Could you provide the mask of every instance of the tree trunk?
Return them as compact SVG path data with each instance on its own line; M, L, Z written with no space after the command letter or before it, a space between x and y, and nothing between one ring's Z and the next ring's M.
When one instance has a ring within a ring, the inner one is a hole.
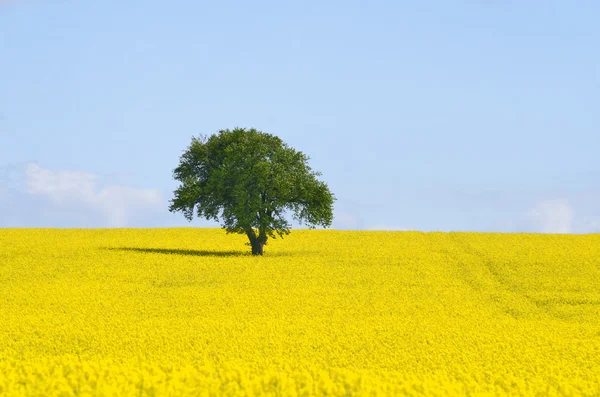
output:
M263 248L266 243L268 237L267 236L264 230L260 231L258 237L255 232L252 228L248 228L250 229L246 229L246 233L250 241L252 249L252 255L263 255Z
M256 240L252 245L252 254L255 255L263 255L263 245L260 241Z

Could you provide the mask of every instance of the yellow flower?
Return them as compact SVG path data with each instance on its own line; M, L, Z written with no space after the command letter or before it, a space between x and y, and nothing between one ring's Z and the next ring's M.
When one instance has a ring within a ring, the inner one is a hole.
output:
M255 258L245 252L243 236L227 235L219 229L108 229L104 230L0 229L0 396L99 396L272 395L276 396L353 395L596 395L600 394L600 235L555 235L466 233L295 231L283 240L274 240L263 258Z

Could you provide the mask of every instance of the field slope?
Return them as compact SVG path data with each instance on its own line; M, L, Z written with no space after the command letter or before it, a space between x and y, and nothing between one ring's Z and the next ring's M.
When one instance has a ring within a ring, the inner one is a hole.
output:
M451 395L600 395L600 235L561 235L388 232L294 231L284 240L269 241L264 258L250 257L243 236L227 235L219 229L0 229L0 396L85 396L270 395Z

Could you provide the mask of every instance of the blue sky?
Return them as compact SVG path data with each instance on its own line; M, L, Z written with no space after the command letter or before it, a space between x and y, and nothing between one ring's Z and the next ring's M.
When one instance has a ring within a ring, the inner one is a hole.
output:
M146 1L0 0L0 227L159 227L191 225L180 215L166 210L176 185L171 172L192 137L226 128L251 127L276 135L311 157L311 163L336 195L334 229L363 229L583 233L600 232L600 162L597 155L600 144L600 2L531 0L381 1ZM191 226L215 225L198 219Z

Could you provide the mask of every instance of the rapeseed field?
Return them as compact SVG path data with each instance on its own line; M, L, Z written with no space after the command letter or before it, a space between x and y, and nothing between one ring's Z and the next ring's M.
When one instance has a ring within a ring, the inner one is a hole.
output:
M221 229L0 229L0 396L81 396L280 395L285 396L340 395L600 395L600 235L569 235L332 231L297 230L283 240L270 240L263 257L251 257L243 235L226 235Z

